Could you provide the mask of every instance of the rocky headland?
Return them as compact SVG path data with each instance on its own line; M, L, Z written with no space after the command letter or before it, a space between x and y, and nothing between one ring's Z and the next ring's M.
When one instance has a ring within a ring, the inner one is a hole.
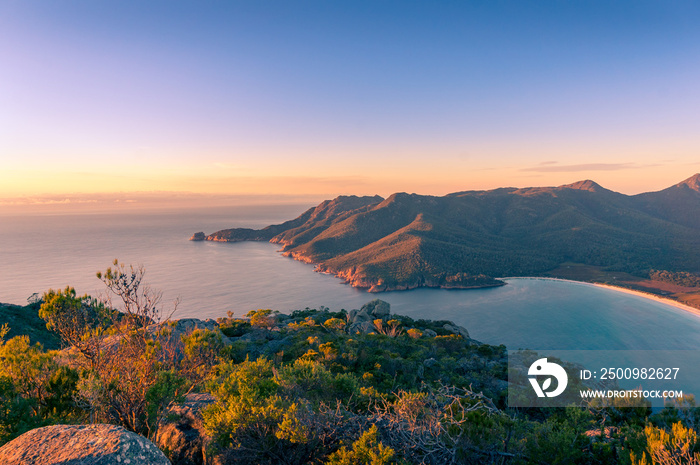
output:
M414 289L420 287L463 289L498 286L505 284L497 277L550 276L564 265L572 264L625 273L638 279L650 276L651 271L700 275L700 173L665 190L630 196L608 190L590 180L556 187L504 188L487 191L458 192L440 197L401 193L396 193L385 199L378 196L342 196L321 203L292 220L258 230L243 228L224 229L208 235L198 232L190 239L222 242L267 241L281 245L284 256L316 265L316 271L333 274L352 286L374 292Z

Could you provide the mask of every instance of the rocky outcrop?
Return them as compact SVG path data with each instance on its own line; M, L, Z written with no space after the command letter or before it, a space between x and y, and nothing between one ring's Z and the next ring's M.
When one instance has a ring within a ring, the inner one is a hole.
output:
M361 322L356 322L349 325L347 329L348 334L355 334L360 333L367 334L372 332L376 329L371 321L359 321Z
M376 318L382 318L390 316L390 303L386 302L379 299L375 299L367 303L362 306L361 311L366 312L370 314Z
M131 464L170 465L170 461L165 456L152 442L141 436L114 425L98 424L94 425L57 425L31 430L0 448L0 462L4 465L126 465Z
M201 410L216 401L210 394L189 394L183 403L170 408L164 420L159 426L156 438L156 443L166 454L170 459L173 465L202 465L206 463L206 455L205 450L211 438L204 431Z
M245 334L239 337L232 338L233 341L245 343L247 352L253 357L263 356L272 357L279 352L285 350L292 342L291 337L284 337L278 327L272 330L254 327Z
M192 241L202 241L206 240L207 236L203 233L205 232L198 232L191 236L189 240Z
M470 338L469 334L466 328L457 325L451 324L446 324L442 327L453 334L462 336L465 340L469 340Z
M364 333L369 333L375 330L373 322L376 319L387 319L390 315L390 304L379 299L376 299L362 306L360 310L354 309L348 313L348 322L347 331L349 334Z
M433 338L437 336L437 332L434 331L434 330L427 328L422 330L423 334L424 337Z

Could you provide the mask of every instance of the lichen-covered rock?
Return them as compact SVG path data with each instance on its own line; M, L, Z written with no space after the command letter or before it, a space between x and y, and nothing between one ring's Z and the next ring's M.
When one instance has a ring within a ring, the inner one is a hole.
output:
M361 310L354 309L349 312L348 316L348 320L351 324L354 323L358 323L367 321L371 321L374 319L365 309Z
M422 330L423 334L424 337L433 338L437 336L437 334L434 330L427 328Z
M446 330L452 333L457 335L461 335L465 340L469 340L470 339L469 334L467 329L461 326L448 324L446 324L442 327Z
M170 465L170 461L165 456L152 442L145 438L118 426L102 424L94 425L57 425L34 429L22 435L0 448L0 462L4 465L127 465Z
M369 333L375 330L373 322L376 319L386 319L390 314L390 304L378 299L376 299L362 306L361 310L353 309L348 314L348 325L347 330L348 334L365 333Z
M375 299L367 303L362 306L361 311L364 311L371 315L375 318L379 318L388 317L390 314L390 303L386 302L379 299Z
M170 408L165 420L159 426L156 438L156 443L169 457L173 465L201 465L205 463L205 449L210 439L204 431L201 410L215 401L214 397L208 394L189 394L183 403Z
M348 334L355 334L359 333L363 334L367 334L375 331L375 327L371 321L360 321L352 324L348 326L347 330Z

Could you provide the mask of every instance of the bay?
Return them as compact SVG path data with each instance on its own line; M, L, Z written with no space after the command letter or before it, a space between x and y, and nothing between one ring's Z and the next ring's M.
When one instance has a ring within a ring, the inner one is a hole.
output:
M210 232L229 227L261 227L295 217L311 205L257 205L174 211L170 210L121 213L0 215L0 302L23 304L31 294L72 285L80 292L98 296L104 289L94 272L106 269L116 257L124 263L141 264L146 268L148 284L163 291L166 310L172 300L179 297L181 301L173 317L218 318L230 311L239 316L258 308L270 308L284 312L323 305L333 310L357 308L376 297L389 302L393 312L418 318L451 320L467 328L474 339L493 344L505 344L508 348L559 349L676 349L694 350L700 348L700 317L669 305L640 297L581 283L531 279L510 279L504 287L473 290L420 289L409 291L372 294L346 286L335 277L314 272L314 267L282 256L275 244L250 242L240 243L191 242L187 239L196 231Z

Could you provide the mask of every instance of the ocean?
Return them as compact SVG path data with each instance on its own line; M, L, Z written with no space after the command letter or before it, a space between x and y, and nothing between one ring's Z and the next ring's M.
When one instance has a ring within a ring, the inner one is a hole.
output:
M418 318L451 320L467 328L474 339L493 344L505 344L508 348L559 349L700 349L700 317L671 306L640 297L579 283L511 278L504 287L472 290L449 290L429 289L373 294L349 287L333 276L316 273L314 267L282 256L275 244L250 242L234 243L190 242L189 237L198 230L207 233L230 227L260 227L294 218L311 205L207 207L202 209L70 214L1 215L0 221L0 302L24 305L32 294L72 285L78 292L97 296L104 292L104 287L94 274L99 270L105 270L115 258L125 263L143 265L146 270L146 280L154 288L162 290L165 313L172 309L172 300L181 299L173 318L218 318L230 311L239 316L257 308L270 308L285 313L296 309L326 307L335 310L357 308L376 297L389 302L393 312Z

